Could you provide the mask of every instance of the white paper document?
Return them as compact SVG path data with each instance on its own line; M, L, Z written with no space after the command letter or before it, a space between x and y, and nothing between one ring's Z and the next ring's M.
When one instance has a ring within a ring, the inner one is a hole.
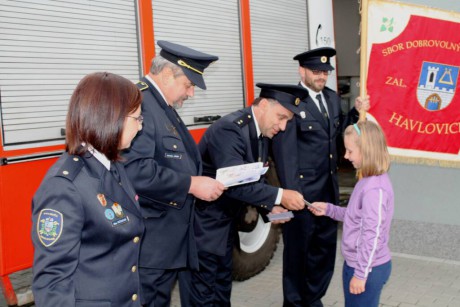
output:
M253 163L245 164L234 166L217 169L216 174L216 180L224 184L225 187L229 187L248 183L258 181L262 175L266 173L268 169L268 166L264 167L262 162L257 162Z

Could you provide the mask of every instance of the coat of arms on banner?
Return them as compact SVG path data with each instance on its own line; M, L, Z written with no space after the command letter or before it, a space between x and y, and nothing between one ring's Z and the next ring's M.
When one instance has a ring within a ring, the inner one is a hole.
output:
M418 101L423 108L430 111L436 111L441 110L448 106L454 97L456 91L459 68L455 66L429 62L423 62L422 65L417 92Z

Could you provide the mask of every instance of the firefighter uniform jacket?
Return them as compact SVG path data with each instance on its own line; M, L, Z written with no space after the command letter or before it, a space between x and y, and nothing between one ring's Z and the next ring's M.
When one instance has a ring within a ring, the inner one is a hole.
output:
M196 248L192 226L195 196L188 194L191 182L191 176L200 176L202 168L201 159L196 144L185 125L175 111L169 107L158 91L147 79L143 78L138 84L143 93L142 114L144 118L143 128L134 139L130 148L124 155L126 171L138 195L142 213L146 227L145 235L141 245L140 267L162 270L184 268L198 268L198 262Z
M337 172L337 151L336 140L338 135L343 132L344 119L347 125L350 119L345 119L340 108L340 99L336 93L329 88L325 88L322 92L327 104L328 115L327 122L310 96L299 104L300 112L288 123L285 131L279 133L273 138L272 149L277 172L282 188L291 189L298 191L303 194L305 200L310 202L321 201L338 204L339 198L339 190ZM309 306L319 300L324 295L333 273L335 258L337 234L337 223L331 219L320 217L316 217L306 209L294 212L294 218L283 226L284 251L283 272L284 304L289 305L304 305ZM348 118L357 119L357 111L350 111Z
M244 203L251 204L267 212L272 210L278 193L278 188L265 184L261 180L257 182L231 187L218 199L211 203L199 201L197 205L195 228L199 249L222 257L225 253L232 221ZM259 153L258 138L250 107L230 114L220 119L209 127L200 142L199 147L203 159L204 175L215 178L216 170L220 168L248 163L257 162L259 157L267 157L268 149L268 138L263 138L265 153Z
M33 198L32 213L33 219L32 238L35 249L33 270L34 274L32 286L36 306L140 306L140 284L137 270L141 239L144 229L141 213L135 192L130 184L121 164L117 164L121 185L104 165L89 153L83 157L64 154L50 169Z
M273 153L276 165L276 170L283 188L296 190L302 193L307 201L325 201L336 204L339 198L337 171L337 156L336 139L338 134L342 132L342 125L343 117L340 108L340 99L334 91L326 88L322 91L327 103L329 124L327 124L318 108L310 97L300 103L300 115L295 115L294 119L287 124L286 130L275 136L273 140Z

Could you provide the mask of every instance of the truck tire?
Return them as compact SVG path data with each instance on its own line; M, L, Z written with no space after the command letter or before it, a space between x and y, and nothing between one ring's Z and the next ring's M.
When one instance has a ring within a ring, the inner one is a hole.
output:
M275 225L271 223L265 223L261 216L255 207L247 205L240 219L237 224L238 233L233 250L233 273L232 271L233 280L240 281L246 280L256 275L264 270L269 264L276 250L280 238L281 228L279 225ZM265 176L268 184L279 187L280 185L276 172L274 163L270 157L268 158L269 169Z
M253 231L249 232L239 232L239 245L235 245L233 251L233 280L240 281L246 280L256 275L264 270L269 264L277 248L277 245L279 241L281 230L280 226L269 223L265 223L259 215Z

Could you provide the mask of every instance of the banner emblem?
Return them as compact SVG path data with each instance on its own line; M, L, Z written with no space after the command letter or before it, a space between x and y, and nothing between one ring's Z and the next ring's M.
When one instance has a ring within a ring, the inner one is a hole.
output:
M449 105L455 95L459 71L459 67L449 65L430 62L423 62L422 64L420 76L417 89L417 98L420 105L425 109L429 111L438 111L443 109Z

